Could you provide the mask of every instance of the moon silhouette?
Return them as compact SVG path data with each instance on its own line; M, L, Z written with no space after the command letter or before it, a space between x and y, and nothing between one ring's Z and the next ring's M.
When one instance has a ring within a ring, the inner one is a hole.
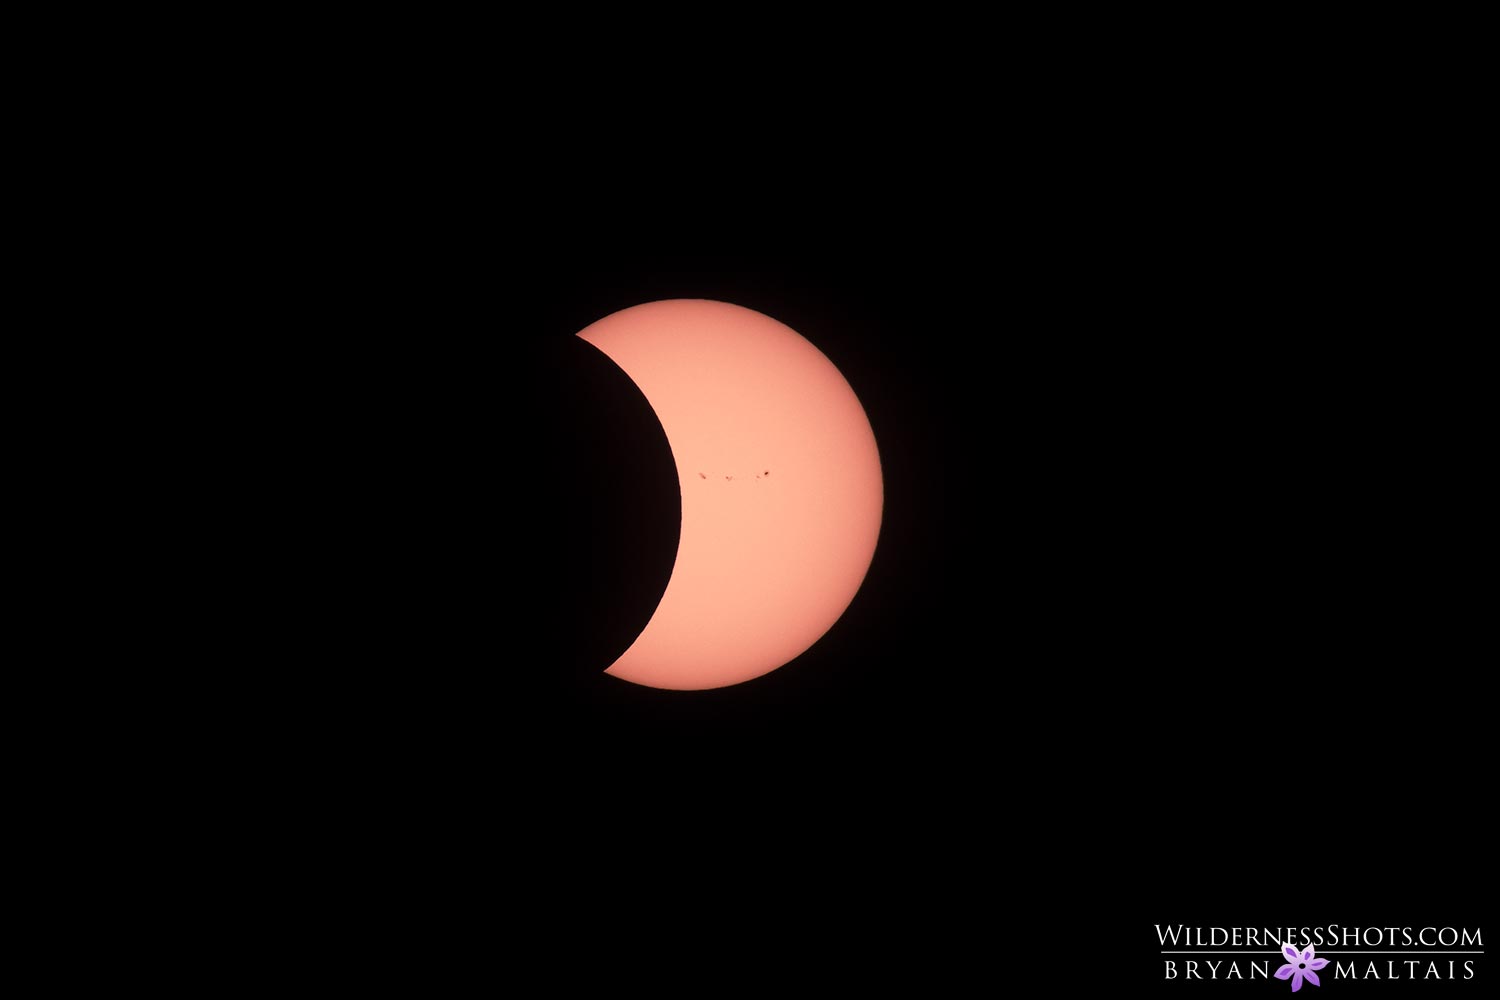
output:
M869 421L854 391L831 361L797 332L761 313L724 302L670 299L627 308L591 324L577 335L604 353L638 386L662 425L676 465L681 495L681 529L673 573L646 628L605 672L625 681L662 689L703 690L749 681L784 665L816 643L843 614L863 582L876 549L883 509L883 485L878 449Z

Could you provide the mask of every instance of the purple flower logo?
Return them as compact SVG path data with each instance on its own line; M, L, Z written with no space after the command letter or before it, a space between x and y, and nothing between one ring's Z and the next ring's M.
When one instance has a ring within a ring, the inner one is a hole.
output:
M1301 954L1290 943L1282 947L1282 952L1290 961L1279 968L1274 974L1277 979L1284 980L1290 978L1292 982L1291 987L1292 993L1301 989L1304 979L1316 987L1321 985L1315 970L1323 969L1328 963L1327 959L1314 958L1314 948L1310 945Z

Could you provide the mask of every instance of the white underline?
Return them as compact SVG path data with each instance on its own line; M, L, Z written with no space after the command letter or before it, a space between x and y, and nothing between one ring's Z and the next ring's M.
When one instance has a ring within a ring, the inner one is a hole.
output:
M1471 951L1467 950L1375 950L1373 951L1336 951L1316 952L1315 955L1399 954L1485 954L1482 950ZM1282 952L1268 953L1262 950L1247 951L1219 950L1207 950L1183 951L1161 951L1160 954L1221 954L1274 955L1282 958Z

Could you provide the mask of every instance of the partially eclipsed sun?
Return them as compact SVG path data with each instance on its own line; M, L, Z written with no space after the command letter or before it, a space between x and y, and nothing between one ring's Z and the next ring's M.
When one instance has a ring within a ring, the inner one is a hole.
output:
M872 561L882 518L883 484L875 439L861 404L840 372L818 349L785 325L747 308L706 300L669 300L628 308L600 320L577 334L612 359L638 385L663 426L678 471L682 518L675 568L657 609L641 634L606 672L623 680L659 688L689 690L722 687L764 675L800 655L828 631L852 601Z

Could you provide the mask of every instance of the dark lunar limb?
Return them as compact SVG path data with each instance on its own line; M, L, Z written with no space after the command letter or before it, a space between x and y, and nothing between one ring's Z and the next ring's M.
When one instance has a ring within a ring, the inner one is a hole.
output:
M680 530L681 500L675 462L661 424L637 385L604 354L577 337L562 336L541 350L540 371L527 375L543 381L537 429L551 466L535 487L546 492L538 523L516 525L518 548L525 550L533 565L524 584L540 593L544 613L530 645L551 660L558 678L568 683L586 682L607 668L639 635L656 609L674 566Z

